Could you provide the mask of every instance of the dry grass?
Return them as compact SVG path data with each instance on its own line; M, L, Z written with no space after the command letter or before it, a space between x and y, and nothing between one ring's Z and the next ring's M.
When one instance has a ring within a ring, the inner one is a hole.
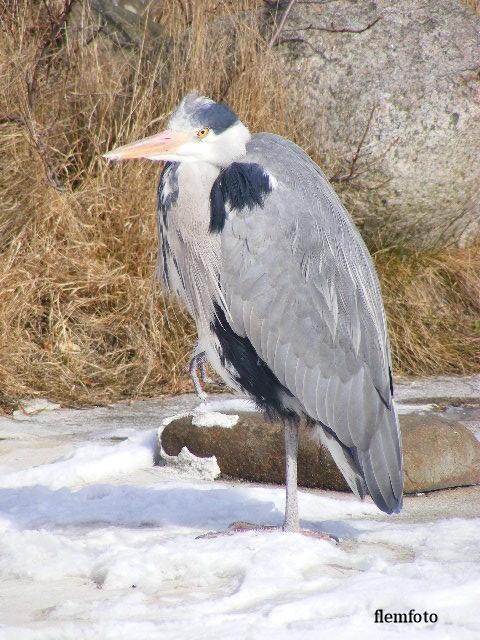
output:
M474 246L467 249L450 248L404 256L393 252L377 253L374 257L381 280L383 296L388 319L395 373L407 375L458 374L479 372L480 365L480 247Z
M167 3L160 22L172 39L167 50L151 57L146 50L117 50L108 39L94 33L92 16L78 13L86 3L75 3L80 29L55 30L64 1L0 0L0 70L2 82L0 113L0 404L38 393L66 403L102 403L125 397L192 389L183 371L194 335L192 323L179 310L169 306L170 323L152 277L156 256L155 187L160 167L144 162L107 167L100 157L108 148L161 129L174 106L191 89L228 101L253 130L274 130L306 146L308 135L283 83L282 71L251 16L258 2L245 0L221 4L233 28L219 33L217 2L211 1L188 3L192 11L186 16L182 3ZM377 261L384 283L397 371L408 373L458 372L479 370L478 326L480 266L473 252L448 252L408 258L379 253ZM216 36L214 49L208 34L213 30Z
M465 4L479 15L480 15L480 0L462 0Z
M191 390L191 384L183 372L194 335L193 323L178 310L170 307L168 323L162 298L155 290L153 276L156 254L155 189L160 167L146 162L108 167L100 156L112 146L160 130L177 102L192 88L215 98L224 97L256 128L268 128L268 122L286 120L286 97L279 89L271 54L264 51L264 43L251 15L252 1L230 3L236 8L224 5L233 29L218 38L218 23L212 17L213 2L193 3L193 14L184 16L180 3L171 3L162 17L166 32L174 39L166 54L149 57L147 51L117 50L107 38L97 37L87 44L94 21L87 13L77 17L84 29L58 34L63 40L48 44L53 25L62 13L63 2L40 3L33 0L24 0L3 5L0 50L2 93L0 97L0 379L0 401L11 402L21 396L45 394L54 399L74 403L97 403L134 395ZM216 29L216 47L212 50L208 32ZM193 36L182 36L188 21Z

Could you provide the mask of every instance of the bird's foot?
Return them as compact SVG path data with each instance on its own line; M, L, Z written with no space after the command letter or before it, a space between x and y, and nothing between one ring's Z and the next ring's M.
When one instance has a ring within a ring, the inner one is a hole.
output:
M196 345L193 350L191 359L189 364L184 371L189 373L194 385L195 391L199 399L203 402L207 401L208 395L202 388L198 374L198 370L200 370L200 376L203 383L208 384L214 384L218 386L224 386L224 384L213 379L206 373L206 356L204 351L198 351L198 345Z
M206 367L206 359L205 354L200 362L200 372L202 381L207 384L214 384L219 386L223 386L223 383L219 382L215 380L207 374Z
M243 532L252 531L264 532L269 531L285 531L285 528L280 526L256 524L242 521L231 523L225 531L211 532L198 536L197 539L208 538L213 538L221 536L232 535ZM340 542L338 537L328 534L304 529L300 529L298 532L302 535L318 539L322 539L337 544Z
M202 364L204 368L203 360L204 356L204 352L198 353L194 353L187 368L187 372L188 371L192 380L197 397L199 398L201 402L205 402L208 396L201 386L197 371L200 365L200 370L202 374Z

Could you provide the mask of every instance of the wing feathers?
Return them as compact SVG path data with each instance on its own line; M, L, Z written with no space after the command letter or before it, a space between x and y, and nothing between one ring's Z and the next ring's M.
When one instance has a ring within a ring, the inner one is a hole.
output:
M354 445L349 426L349 403L348 399L351 393L351 389L353 384L353 378L351 378L344 383L339 378L335 378L336 383L333 391L338 392L334 400L337 406L337 412L333 404L329 417L327 413L327 420L322 422L334 431L342 442L349 447ZM331 420L328 419L330 416Z
M277 345L279 341L279 332L275 330L271 330L268 336L267 341L266 358L266 362L270 365L273 371L273 364L275 356Z
M319 168L295 145L275 136L261 134L251 137L245 162L257 163L265 173L275 177L274 186L259 206L230 211L222 233L223 268L221 282L235 326L248 337L260 357L289 391L296 396L311 419L326 426L333 435L325 440L352 489L362 496L364 477L369 491L380 508L388 512L398 510L401 501L402 469L398 424L391 400L389 369L390 361L384 314L377 278L369 255L357 231Z
M312 369L308 369L305 378L303 403L308 415L313 416L317 413L316 399L317 395L317 382L320 375L320 369L318 365Z
M295 386L297 398L305 405L305 399L304 401L305 393L305 381L307 373L307 367L299 360L295 375Z
M295 395L297 394L295 383L296 372L299 365L299 360L298 356L292 353L289 359L285 374L285 380L287 388Z
M326 415L326 395L329 379L324 377L321 372L317 380L316 390L315 395L315 408L316 410L314 415L320 418L316 418L323 422L322 417Z
M275 352L273 362L273 370L277 372L275 374L282 384L286 385L286 371L289 365L288 355L289 357L290 344L286 343L282 343L278 342Z
M316 433L321 442L329 451L333 459L345 478L352 491L356 494L358 498L363 499L365 495L365 482L357 466L350 453L334 435L323 429L321 425L317 425L316 429Z

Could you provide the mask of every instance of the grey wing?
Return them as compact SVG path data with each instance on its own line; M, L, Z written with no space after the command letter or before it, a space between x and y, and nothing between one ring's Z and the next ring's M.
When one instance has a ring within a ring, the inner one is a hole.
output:
M323 425L345 447L364 478L370 493L379 507L388 512L400 509L402 489L402 463L398 423L392 399L390 360L385 318L378 282L370 256L359 234L322 172L299 147L282 138L268 134L257 134L249 144L244 162L257 162L269 173L272 187L262 206L230 212L222 234L222 257L221 286L230 312L232 327L239 335L246 336L279 380L301 403L310 417Z

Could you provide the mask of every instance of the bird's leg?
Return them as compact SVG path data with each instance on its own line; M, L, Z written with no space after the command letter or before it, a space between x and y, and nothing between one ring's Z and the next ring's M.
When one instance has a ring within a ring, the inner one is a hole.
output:
M284 434L285 442L285 473L286 495L285 520L283 526L283 531L294 532L298 532L300 529L298 505L297 476L297 466L298 444L299 426L297 421L289 420L285 424L285 430Z
M189 365L186 369L189 373L194 385L195 391L200 400L203 402L207 399L207 394L203 391L197 371L200 369L201 380L207 384L215 384L219 386L224 386L224 384L213 379L207 375L206 368L206 356L205 351L201 351L197 340L194 345Z
M192 380L194 385L195 391L199 399L203 402L207 399L207 394L203 390L201 386L197 371L198 367L199 359L200 361L200 366L202 366L202 356L204 359L205 355L203 351L199 353L197 351L198 346L196 345L193 350L191 359L188 367L188 371Z
M216 384L222 387L224 383L218 382L209 376L206 371L206 357L205 352L201 352L203 353L198 354L197 358L199 359L201 379L207 384Z
M300 529L298 501L297 464L298 457L299 421L294 419L285 421L284 439L285 437L285 474L286 494L285 517L282 529L287 532L299 532L306 536L318 538L337 543L338 537L323 533Z
M338 543L338 538L334 536L320 532L305 530L300 529L297 486L297 461L299 430L299 423L295 420L288 420L285 425L285 441L286 497L285 516L284 523L282 527L267 525L255 524L242 521L235 522L230 525L226 531L220 532L211 532L198 536L198 538L210 538L222 535L231 535L235 533L251 531L265 532L282 530L286 532L295 532L310 537L326 540L330 542Z

